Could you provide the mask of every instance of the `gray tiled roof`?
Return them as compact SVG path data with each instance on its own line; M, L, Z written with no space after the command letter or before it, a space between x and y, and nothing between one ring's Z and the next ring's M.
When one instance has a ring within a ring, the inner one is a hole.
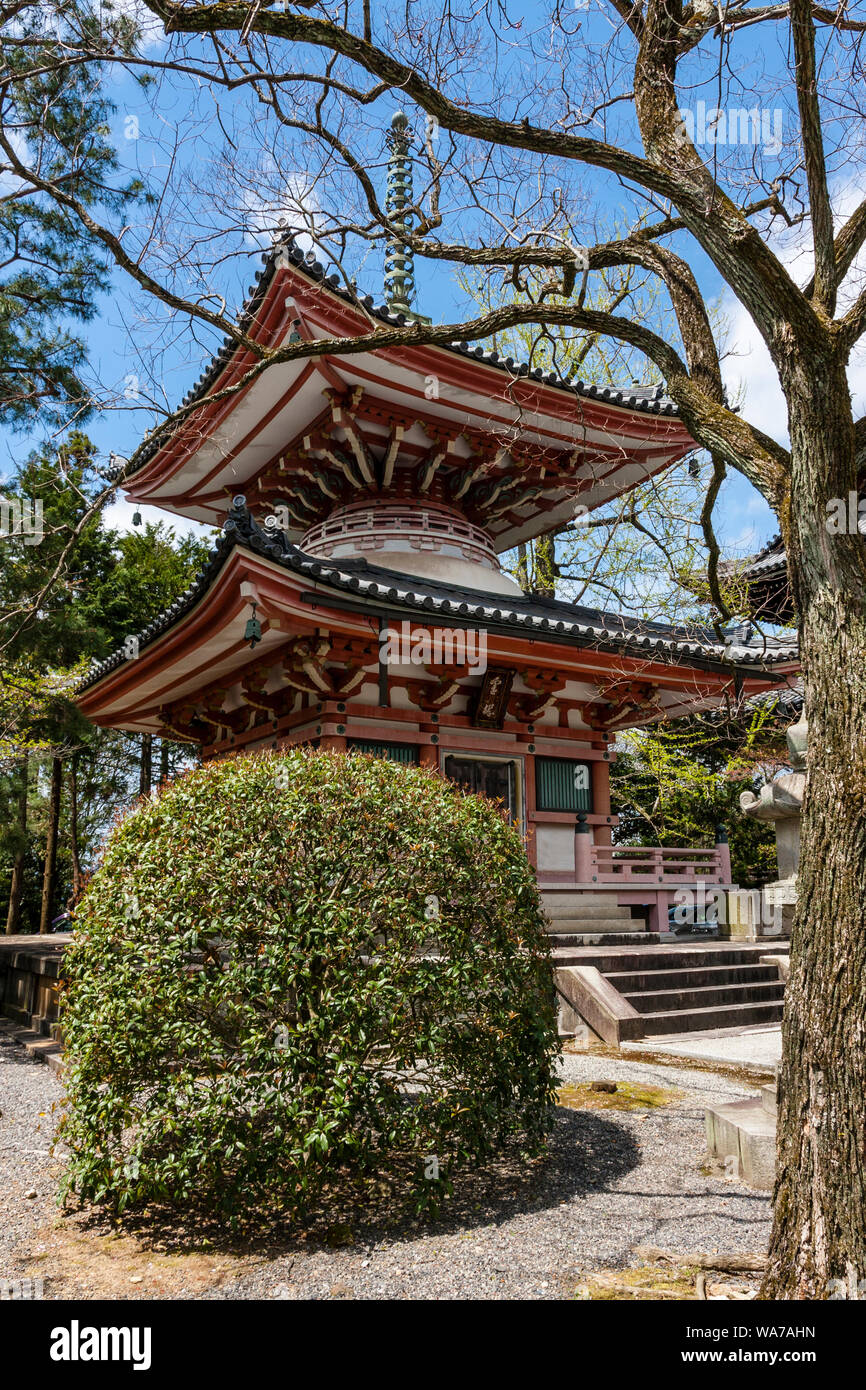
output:
M742 561L728 561L724 567L729 573L735 573L748 580L769 577L775 574L781 574L787 569L787 561L781 535L777 534L758 552Z
M720 574L725 578L741 582L745 585L748 607L753 614L764 622L788 625L797 619L789 580L787 558L781 537L777 534L760 551L745 559L728 561L720 566Z
M399 573L372 565L361 559L342 559L337 563L312 557L288 542L282 532L263 529L248 512L244 498L237 498L208 564L188 591L138 635L139 650L162 635L204 596L233 548L240 544L293 572L359 603L395 610L408 616L423 613L523 636L653 659L719 669L761 672L798 659L797 646L788 639L751 638L750 629L736 628L727 633L724 643L708 627L671 625L636 619L537 595L501 596ZM101 662L93 665L79 689L87 688L127 660L121 648Z

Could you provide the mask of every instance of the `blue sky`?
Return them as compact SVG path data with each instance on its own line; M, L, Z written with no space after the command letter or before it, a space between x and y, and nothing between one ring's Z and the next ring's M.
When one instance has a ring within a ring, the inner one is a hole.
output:
M93 417L86 429L101 451L126 455L134 449L149 421L149 412L124 398L140 369L137 344L154 333L155 326L142 320L143 299L120 271L102 302L98 319L84 328L98 379L117 393L117 406ZM732 355L725 362L726 381L733 399L742 401L745 416L782 442L787 442L785 409L771 364L754 325L701 254L689 243L690 255L706 298L727 322L726 342ZM212 115L205 95L164 87L156 112L128 75L115 67L113 97L117 108L113 132L123 166L158 178L169 151L172 124L190 121L201 129L206 160L216 147L206 134ZM777 529L774 516L757 491L736 474L726 482L717 510L717 529L726 547L740 554L757 548ZM197 340L188 332L178 340L168 334L160 363L160 379L168 406L178 402L211 357L206 334ZM468 306L450 268L440 263L426 262L417 264L418 307L438 321L460 318ZM236 257L223 280L229 306L238 304L261 262L254 235L233 246ZM778 250L802 279L808 271L808 249L801 234L793 234ZM597 212L606 220L629 214L625 194L608 185L600 192ZM836 189L839 208L849 208L860 191L858 173L850 168L838 170ZM0 440L0 471L8 475L10 463L36 441L6 434ZM362 288L381 298L381 254L372 253L358 278ZM712 99L712 82L698 69L688 96L689 110ZM590 31L607 21L593 10L594 0L579 0L574 9ZM866 367L860 358L852 367L852 390L860 402L866 394ZM109 521L124 528L130 524L132 508L120 501L109 513ZM750 55L748 65L778 70L779 61L766 51ZM538 6L527 3L512 8L530 23L538 18ZM165 39L155 30L149 38L149 51L157 55L165 51ZM385 120L397 105L389 98ZM147 518L162 515L145 508ZM744 86L749 86L749 73L743 72Z

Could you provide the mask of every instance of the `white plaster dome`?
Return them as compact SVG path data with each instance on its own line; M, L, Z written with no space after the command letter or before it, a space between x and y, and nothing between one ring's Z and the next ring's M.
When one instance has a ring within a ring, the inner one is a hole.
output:
M409 500L354 503L336 509L325 521L312 526L300 542L300 549L313 557L338 561L344 558L362 558L373 564L401 573L476 589L489 594L518 595L522 592L515 580L501 572L494 546L486 531L470 522L460 511L432 501Z

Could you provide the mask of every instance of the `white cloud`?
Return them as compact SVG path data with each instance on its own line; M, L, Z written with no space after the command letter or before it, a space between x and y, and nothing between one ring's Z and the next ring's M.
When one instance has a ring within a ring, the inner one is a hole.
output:
M290 233L304 252L317 251L316 236L321 207L314 188L299 174L288 176L278 194L256 188L248 188L241 197L241 207L245 237L248 243L265 250L269 248L280 234Z
M728 345L730 354L723 364L725 382L733 401L742 404L745 418L783 444L788 444L787 408L769 352L749 313L730 291L723 298L722 311L729 324ZM799 284L805 284L812 272L811 228L797 227L772 242L772 249ZM837 232L866 194L865 174L833 190L834 215ZM866 345L861 345L851 356L848 373L855 415L862 413L866 404ZM866 257L866 253L857 258L840 291L837 314L845 312L866 282Z

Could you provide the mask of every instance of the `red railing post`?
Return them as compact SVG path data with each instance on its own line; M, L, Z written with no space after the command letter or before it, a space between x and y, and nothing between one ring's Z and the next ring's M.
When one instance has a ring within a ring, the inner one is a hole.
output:
M588 883L592 881L592 834L590 826L586 822L585 813L581 812L577 817L575 828L575 875L577 883Z
M716 850L720 881L726 883L732 883L730 851L726 827L720 824L716 826Z

